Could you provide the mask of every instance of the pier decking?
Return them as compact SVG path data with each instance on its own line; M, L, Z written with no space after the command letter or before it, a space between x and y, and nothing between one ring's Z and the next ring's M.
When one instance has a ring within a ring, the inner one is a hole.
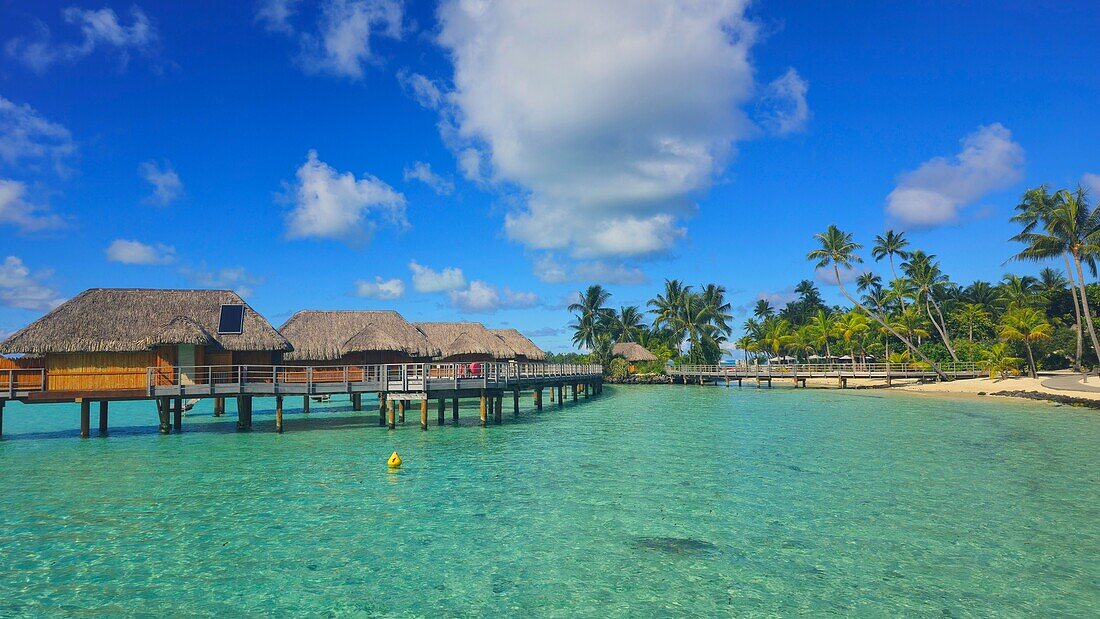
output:
M741 386L743 380L755 380L758 385L766 382L770 387L773 380L790 381L795 385L805 385L806 379L815 378L836 379L841 387L847 387L847 379L883 379L889 384L894 379L936 380L937 376L933 370L908 364L847 364L793 364L771 365L767 364L726 366L714 365L680 365L666 371L676 380L701 384L723 382L728 385L733 381ZM940 364L940 368L950 379L975 378L984 374L978 364L970 362Z
M419 402L422 428L427 429L427 402L439 398L439 425L443 423L446 399L450 399L453 417L457 421L459 398L479 397L481 424L486 425L490 416L500 424L504 394L512 391L514 412L518 414L520 393L532 392L536 408L542 410L542 391L550 389L550 401L564 402L566 388L571 388L573 400L602 392L602 366L536 363L475 362L471 363L423 363L315 366L263 365L231 365L146 368L143 388L96 390L49 390L49 371L43 368L0 370L0 435L4 402L14 399L28 404L41 403L73 402L81 404L81 436L89 436L90 402L100 402L100 431L106 433L107 405L110 401L155 400L164 433L180 429L183 399L215 398L215 415L224 410L224 398L238 397L238 427L245 430L251 426L252 397L274 397L276 401L276 430L282 432L282 408L284 396L303 396L303 410L308 412L310 396L349 394L354 410L362 410L362 394L377 394L379 401L379 424L395 428L397 414L403 423L407 403ZM170 413L175 419L169 424Z

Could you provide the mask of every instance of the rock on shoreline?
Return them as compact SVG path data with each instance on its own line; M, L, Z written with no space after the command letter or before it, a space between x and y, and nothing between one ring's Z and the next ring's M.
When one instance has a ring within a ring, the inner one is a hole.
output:
M994 396L1011 397L1053 402L1059 404L1083 407L1094 409L1100 409L1100 401L1063 395L1042 393L1031 391L1024 391L1017 390L1013 391L1005 391L993 392L988 394Z
M660 374L643 374L639 375L631 375L619 380L611 378L605 378L605 384L627 384L644 385L667 384L672 384L672 380L671 376Z

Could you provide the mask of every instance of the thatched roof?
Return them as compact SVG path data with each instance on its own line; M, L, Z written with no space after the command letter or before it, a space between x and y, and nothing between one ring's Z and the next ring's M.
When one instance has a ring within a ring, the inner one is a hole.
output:
M496 359L515 359L517 354L502 338L490 331L480 323L462 322L423 322L416 325L440 351L440 357L445 358L462 355L489 355Z
M202 344L230 351L283 351L291 349L289 343L261 316L254 311L234 292L227 290L101 289L90 289L67 301L0 344L0 353L20 353L38 355L50 353L137 352L151 349L159 345ZM243 304L245 309L243 332L239 334L217 334L222 304Z
M546 354L536 345L531 340L515 329L491 329L492 332L503 339L505 343L519 355L529 360L536 361L540 361L545 360Z
M659 358L644 347L639 344L632 342L617 343L613 346L612 355L622 357L627 361L632 362L638 362L655 361Z
M337 311L305 310L295 314L279 329L295 348L283 358L288 361L319 361L338 360L351 353L370 352L398 352L414 357L432 357L439 354L439 348L431 343L427 336L395 311L367 311L363 310Z

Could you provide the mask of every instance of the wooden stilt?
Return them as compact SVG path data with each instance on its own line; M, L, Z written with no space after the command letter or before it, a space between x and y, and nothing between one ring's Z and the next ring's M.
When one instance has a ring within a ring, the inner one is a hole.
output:
M213 407L214 409L213 416L218 417L224 415L225 409L225 398L218 397L220 398L215 398Z
M452 419L455 426L459 424L459 397L452 397Z
M445 424L446 402L446 398L438 398L437 425L442 426Z
M250 412L251 398L250 396L237 396L237 414L238 418L236 427L238 431L241 431L249 429L251 425L251 416Z
M586 383L582 385L584 398L587 399L589 398L589 385Z
M399 422L401 425L405 424L406 418L405 420L406 415L407 401L403 400L398 401Z
M306 414L310 413L310 404L311 406L310 397L307 395L303 396L302 413Z
M578 400L578 387L576 384L572 384L574 385L571 385L572 393L572 399L574 402Z
M183 402L182 398L175 398L173 402L173 429L178 432L182 430L182 424Z
M550 403L554 403L555 401L555 390L552 386L549 390L550 399Z
M283 433L283 396L276 396L275 420L276 422L276 433Z
M162 434L169 434L171 429L170 418L170 402L169 398L160 398L156 400L159 420L159 432Z
M513 412L515 416L519 416L520 404L520 391L518 388L513 390Z
M387 394L383 392L378 394L379 412L379 427L386 427Z
M99 431L100 435L106 435L108 431L108 401L103 400L99 404Z
M80 435L83 439L89 437L90 433L90 401L82 400L80 403Z
M502 422L503 396L503 392L498 392L494 397L494 422L499 426Z
M3 435L3 412L6 400L0 400L0 439Z
M388 429L392 430L396 428L396 422L395 403L391 398L387 397L386 401L387 417L387 423Z
M558 405L561 408L564 404L564 386L559 384L557 387Z
M534 390L534 402L536 411L540 411L543 409L542 400L542 388L537 386Z
M357 393L355 394L351 394L351 399L353 411L361 411L362 405L362 395Z
M426 396L420 401L420 421L421 429L424 431L428 430L428 400Z
M480 425L484 427L487 425L487 396L486 392L482 389L480 396Z

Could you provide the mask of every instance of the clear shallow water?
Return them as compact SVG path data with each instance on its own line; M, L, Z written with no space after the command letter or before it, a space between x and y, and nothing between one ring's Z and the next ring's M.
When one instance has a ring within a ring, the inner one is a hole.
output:
M91 615L233 615L267 613L354 616L667 616L832 614L950 616L1100 615L1100 413L1002 401L941 401L897 394L683 387L606 388L604 397L535 415L531 410L499 427L478 428L472 402L460 428L433 426L424 434L411 410L408 425L391 433L377 427L377 411L351 412L346 401L316 407L308 419L288 410L285 435L274 435L270 400L258 401L253 433L234 433L235 413L215 420L207 402L185 419L183 435L158 436L152 403L114 405L110 438L79 440L77 406L7 407L0 462L0 616L67 612ZM400 473L388 473L384 464L393 447L406 459Z

